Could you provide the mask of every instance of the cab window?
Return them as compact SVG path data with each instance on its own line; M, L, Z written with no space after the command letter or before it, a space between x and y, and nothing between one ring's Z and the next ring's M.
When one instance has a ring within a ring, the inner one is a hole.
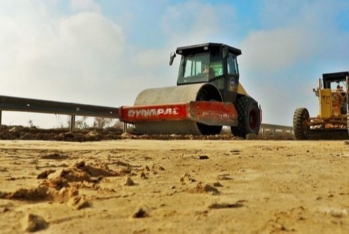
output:
M211 57L211 63L210 67L212 70L214 74L211 78L216 77L223 75L223 74L222 57L220 53L213 53Z
M184 55L182 56L180 69L177 83L190 83L207 82L208 80L208 76L204 74L205 66L209 66L209 60L210 58L209 53L196 53L198 54Z
M227 63L227 70L228 74L238 74L238 67L237 60L235 55L231 53L228 54Z

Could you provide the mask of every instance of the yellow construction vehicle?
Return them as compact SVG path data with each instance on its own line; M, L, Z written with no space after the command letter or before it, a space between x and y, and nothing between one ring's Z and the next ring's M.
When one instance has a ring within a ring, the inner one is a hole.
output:
M349 73L347 70L346 72L328 73L322 75L322 80L320 77L318 88L312 90L319 99L319 114L315 117L310 117L308 110L305 107L297 108L294 114L293 121L294 135L297 140L312 139L312 138L319 139L329 139L348 138L348 121L347 117L348 109L348 103Z

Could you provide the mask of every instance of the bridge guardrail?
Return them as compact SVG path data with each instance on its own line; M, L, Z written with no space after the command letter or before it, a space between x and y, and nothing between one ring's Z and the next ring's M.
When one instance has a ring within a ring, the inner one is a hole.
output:
M270 134L274 136L279 133L284 134L288 134L292 135L294 134L292 126L278 125L263 123L262 123L260 127L259 135L265 135Z
M119 118L118 108L112 107L99 106L82 104L62 102L51 101L35 99L17 97L1 96L0 94L0 126L2 123L2 111L9 111L30 112L52 114L56 114L71 115L71 124L70 128L74 129L75 120L75 116L89 116L94 117L115 118L115 119ZM264 135L270 133L274 136L279 132L293 134L293 128L289 126L276 125L272 124L262 123L261 125L259 134Z

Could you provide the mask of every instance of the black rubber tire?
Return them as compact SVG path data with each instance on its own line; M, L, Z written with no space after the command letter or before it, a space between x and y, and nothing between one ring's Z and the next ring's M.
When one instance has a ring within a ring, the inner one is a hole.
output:
M236 100L235 106L238 114L238 124L237 126L233 126L231 127L231 131L234 136L236 136L244 138L249 134L255 134L257 135L259 131L261 122L260 109L258 108L258 104L253 98L246 96L238 96Z
M347 113L347 126L348 136L349 134L349 115Z
M310 118L308 110L305 108L297 108L295 112L294 111L293 124L294 135L296 140L303 140L308 139L309 135L310 126L306 123L309 119Z

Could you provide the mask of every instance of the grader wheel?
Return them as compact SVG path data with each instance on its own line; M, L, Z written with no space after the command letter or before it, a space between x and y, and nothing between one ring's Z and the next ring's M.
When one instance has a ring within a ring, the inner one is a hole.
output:
M349 114L347 114L347 126L348 136L349 134Z
M309 135L309 132L310 128L307 123L310 117L309 114L308 110L305 108L297 108L294 114L293 121L293 126L295 138L298 140L301 140L308 139Z

